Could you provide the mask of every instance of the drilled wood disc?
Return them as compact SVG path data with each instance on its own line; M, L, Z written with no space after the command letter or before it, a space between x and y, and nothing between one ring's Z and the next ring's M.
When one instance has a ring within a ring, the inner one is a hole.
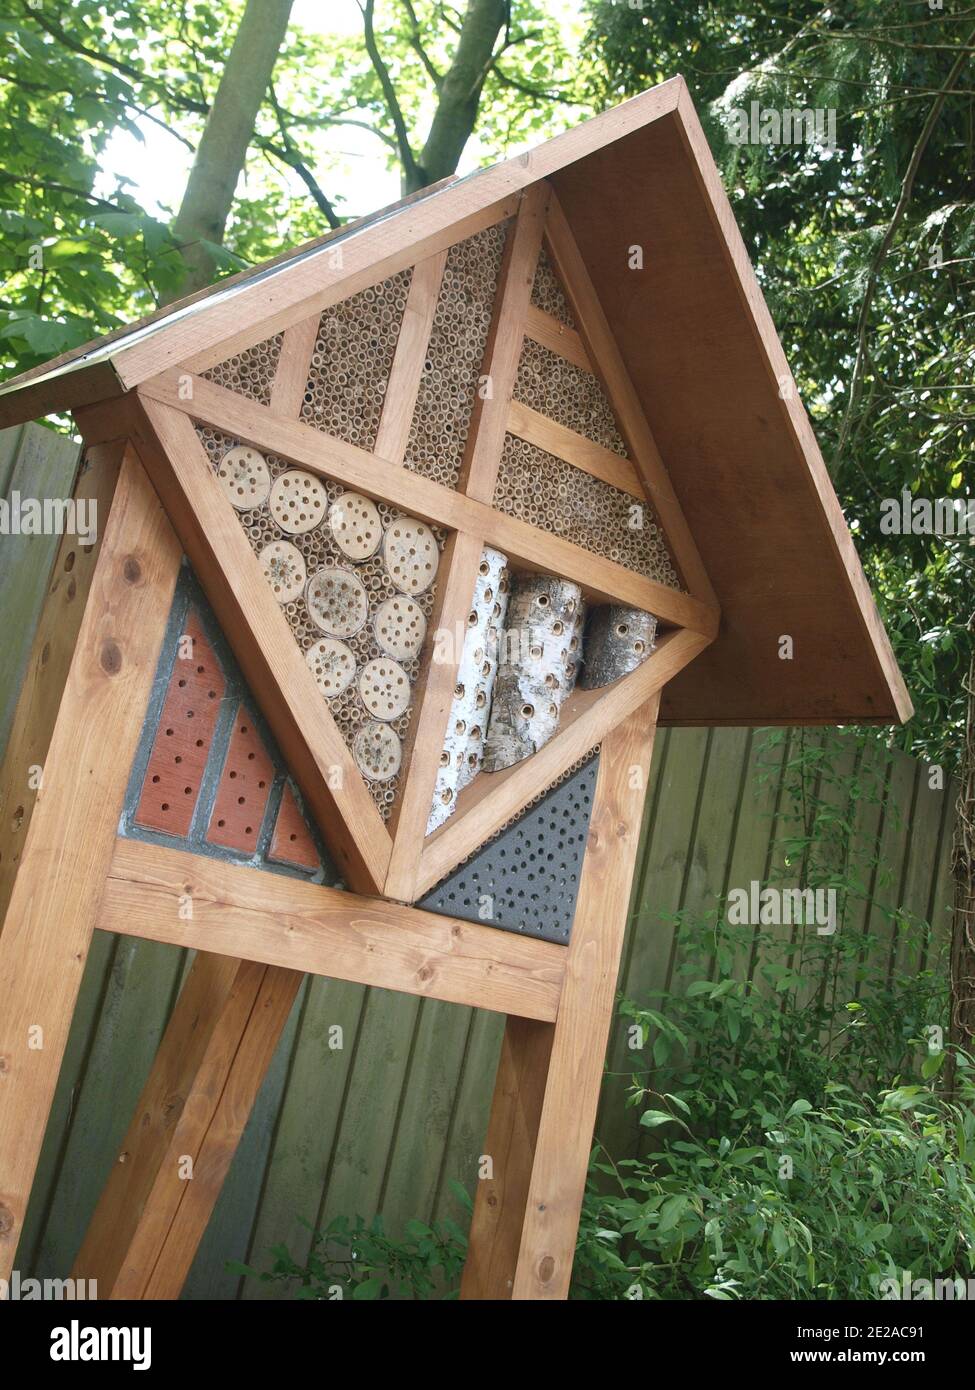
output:
M329 508L329 522L337 547L352 561L363 561L375 554L381 544L383 532L380 515L377 507L371 500L355 492L345 492Z
M313 674L319 689L324 696L331 697L340 694L347 689L355 677L357 665L353 651L343 642L333 638L323 638L312 644L305 653L306 663Z
M271 487L269 497L269 506L272 517L282 530L290 534L304 534L319 525L325 515L327 504L327 491L321 480L305 470L293 469L280 474Z
M402 757L401 743L395 732L388 724L377 721L370 721L357 732L353 742L353 757L362 774L370 781L385 781L396 776L400 769Z
M327 567L319 570L309 579L305 596L309 614L314 622L323 632L333 637L348 638L362 629L368 617L368 598L366 589L359 577L350 570L337 567Z
M244 446L234 446L224 454L217 468L217 475L229 500L237 510L244 511L260 506L267 500L271 486L270 474L265 458L257 450Z
M288 542L274 541L265 546L260 552L259 559L266 579L279 603L284 604L298 599L304 589L307 577L304 559L297 547Z
M366 663L359 674L359 693L366 710L376 719L387 721L394 720L404 713L410 704L411 690L408 674L399 663L389 658L377 658Z
M418 655L422 647L427 627L426 617L418 604L404 595L397 595L383 601L376 610L373 621L376 639L380 647L390 656L400 661L412 659Z
M402 592L409 594L418 594L427 590L435 579L439 562L439 551L436 540L430 528L421 522L407 517L398 517L390 525L385 534L383 549L384 560L394 586Z

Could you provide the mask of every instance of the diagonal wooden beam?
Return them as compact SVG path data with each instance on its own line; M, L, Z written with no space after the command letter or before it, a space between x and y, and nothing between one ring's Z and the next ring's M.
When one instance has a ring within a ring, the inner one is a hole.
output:
M530 303L526 318L525 336L593 375L593 368L579 334L575 329L570 328L552 315Z
M553 190L545 230L546 246L559 274L578 323L580 335L595 372L600 376L631 454L689 592L709 606L717 609L717 600L640 403L565 215Z
M509 232L499 275L494 310L485 349L481 375L485 388L476 398L458 484L460 491L487 504L492 503L502 454L508 414L523 345L533 280L541 247L550 190L544 180L525 190L514 226Z
M96 1282L100 1299L176 1299L179 1295L302 980L301 973L200 952L187 976L143 1091L74 1265L72 1277Z
M259 696L262 710L347 881L360 890L382 891L391 849L389 833L263 575L260 564L217 481L207 455L189 418L146 398L140 444L151 475L252 690Z
M415 265L386 390L374 453L398 466L403 463L438 301L447 255L445 249Z
M414 690L414 718L403 749L403 763L408 769L400 796L389 825L393 842L384 895L409 902L416 898L421 855L463 647L466 625L484 546L480 537L469 532L457 532L449 536L441 564L447 571L439 581L436 602L425 642L421 673Z
M31 818L0 942L0 1279L9 1276L112 851L127 780L167 622L181 556L176 538L134 451L126 449L108 517L101 520L101 547L44 763L42 787Z
M118 839L97 924L102 929L275 966L548 1021L555 1018L565 958L563 946L397 904L135 840ZM193 902L191 920L177 911L181 901Z
M520 402L512 400L506 425L508 432L535 445L551 455L561 459L637 499L645 499L645 491L630 460L612 451Z
M284 330L277 366L270 397L270 408L274 413L295 419L299 414L307 387L312 359L319 331L320 315L312 315Z
M717 631L719 615L717 607L657 582L481 502L302 423L273 415L269 409L203 379L170 371L139 387L138 398L147 408L153 401L263 449L278 453L301 466L377 499L384 499L412 515L452 530L467 530L504 552L515 565L577 581L593 601L621 603L653 612L664 621L711 635Z

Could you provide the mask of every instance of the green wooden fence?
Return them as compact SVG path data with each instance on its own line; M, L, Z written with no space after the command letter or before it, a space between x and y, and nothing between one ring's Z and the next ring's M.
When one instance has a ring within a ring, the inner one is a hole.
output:
M308 1223L382 1210L391 1229L408 1218L462 1217L448 1180L472 1187L482 1145L503 1019L490 1013L311 977L301 990L186 1286L187 1298L280 1297L277 1287L242 1281L225 1270L230 1258L267 1266L269 1247L284 1241L299 1258L309 1246ZM795 811L790 768L801 733L778 739L761 730L664 730L655 753L621 981L624 993L638 1000L678 982L680 913L706 915L730 888L792 876L786 844ZM186 970L186 953L159 944L95 934L18 1259L24 1274L65 1276L119 1146ZM911 759L849 738L829 764L829 772L856 776L824 777L818 793L853 829L840 838L845 869L858 871L867 891L849 905L839 930L871 934L892 968L906 963L912 919L932 924L921 936L922 964L934 962L948 935L952 790L932 790L927 770ZM640 1139L636 1113L622 1104L628 1053L623 1020L613 1027L598 1132L614 1156L636 1152ZM18 663L28 648L34 611L20 632L7 611L7 632L16 631ZM757 946L738 963L741 979L755 975ZM861 790L871 778L880 791L870 796ZM335 1024L342 1028L342 1047L334 1048ZM30 563L45 564L39 548Z

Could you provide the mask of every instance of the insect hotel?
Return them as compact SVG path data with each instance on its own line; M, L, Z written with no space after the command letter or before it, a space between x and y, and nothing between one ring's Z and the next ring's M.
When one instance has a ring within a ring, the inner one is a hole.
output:
M476 1190L464 1298L558 1299L567 1293L656 725L899 723L911 706L683 81L676 78L516 158L432 188L8 383L0 396L0 425L70 410L85 444L76 497L97 503L98 541L62 540L17 711L2 780L0 988L0 1277L10 1273L92 932L115 931L197 951L74 1268L106 1297L177 1297L305 971L500 1012L508 1016L484 1150L489 1177L458 1173Z

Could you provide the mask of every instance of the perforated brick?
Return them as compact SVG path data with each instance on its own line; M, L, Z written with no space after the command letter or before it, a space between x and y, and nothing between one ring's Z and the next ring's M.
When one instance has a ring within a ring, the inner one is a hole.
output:
M253 717L245 705L241 704L238 709L212 811L206 838L210 843L252 854L256 849L274 775L273 763L255 727Z
M547 792L538 803L432 890L419 905L429 910L564 944L569 940L589 827L598 763L598 752L570 776Z
M319 867L319 856L314 842L300 811L290 786L285 784L274 828L270 850L267 857L271 862L286 864L305 869L315 869Z
M220 665L204 633L195 609L189 611L184 632L178 639L177 652L134 819L142 827L185 838L189 832L226 683Z

